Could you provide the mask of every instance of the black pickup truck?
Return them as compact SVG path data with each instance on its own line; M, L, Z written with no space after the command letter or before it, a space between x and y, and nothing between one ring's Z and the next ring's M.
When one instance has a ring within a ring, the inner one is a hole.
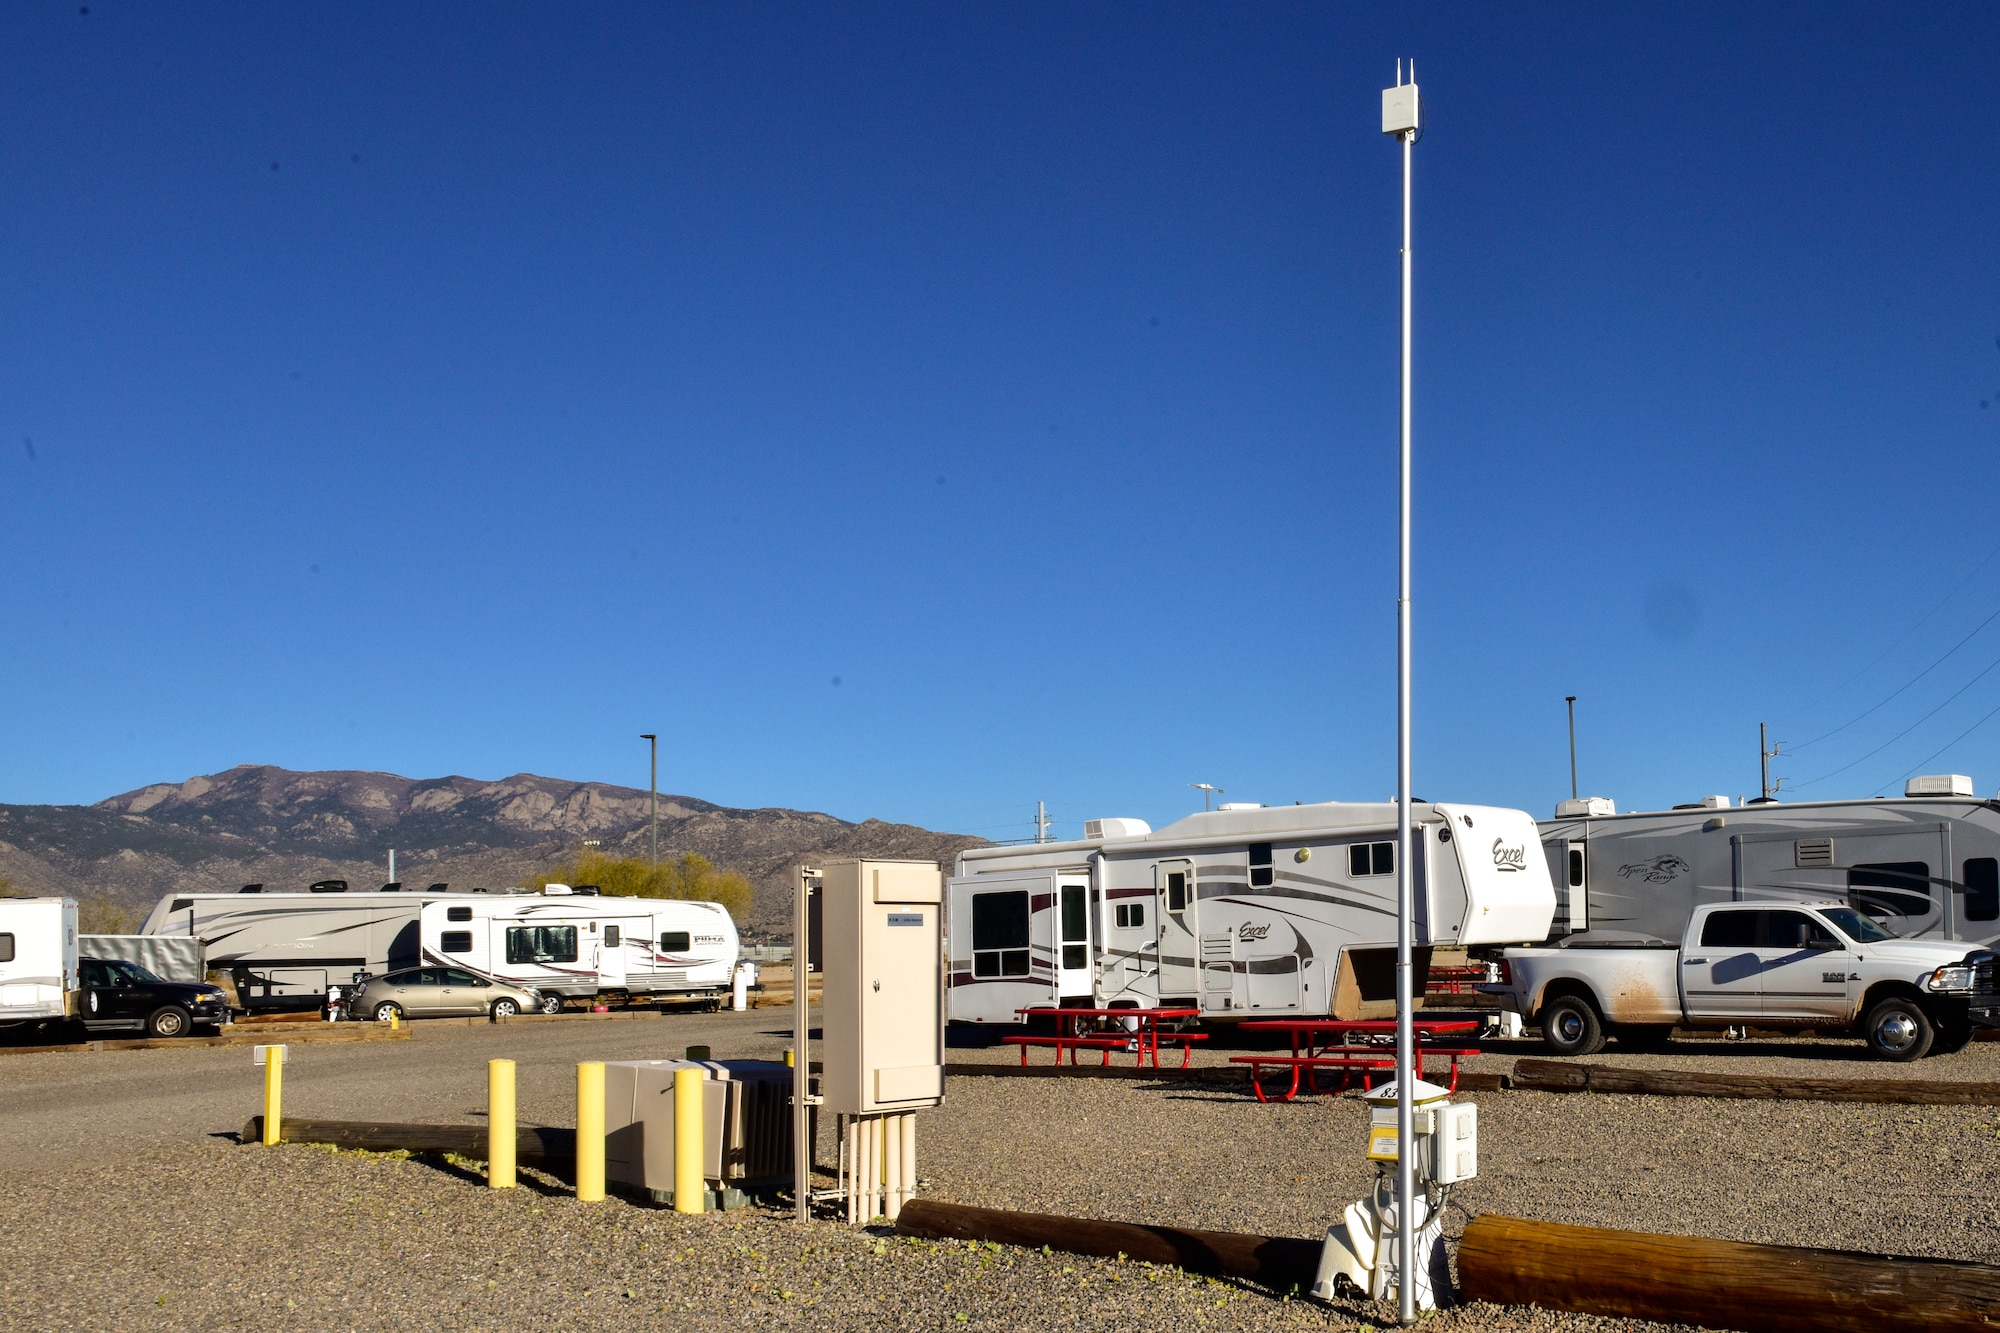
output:
M197 1025L216 1027L226 1021L229 1010L226 993L214 985L167 982L144 968L125 960L84 958L79 960L80 991L76 1016L87 1032L142 1031L151 1037L169 1038L189 1035Z

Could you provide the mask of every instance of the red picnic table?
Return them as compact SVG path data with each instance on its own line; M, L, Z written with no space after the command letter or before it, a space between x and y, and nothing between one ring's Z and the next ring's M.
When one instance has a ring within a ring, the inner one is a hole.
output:
M1057 1024L1054 1035L1030 1034L1005 1036L1002 1042L1019 1046L1024 1067L1027 1063L1027 1050L1032 1046L1053 1047L1058 1065L1066 1047L1070 1052L1072 1066L1078 1063L1076 1051L1081 1048L1099 1049L1102 1065L1108 1065L1113 1049L1134 1049L1138 1065L1159 1066L1160 1023L1201 1016L1197 1008L1066 1008L1028 1006L1015 1011L1026 1018L1049 1017ZM1205 1033L1172 1030L1167 1037L1182 1044L1184 1068L1189 1062L1193 1043L1208 1039ZM1101 1025L1107 1020L1120 1020L1120 1029L1114 1037ZM1128 1028L1122 1020L1132 1020Z
M1305 1069L1312 1092L1320 1092L1316 1072L1322 1068L1341 1068L1344 1088L1355 1070L1361 1071L1364 1089L1371 1088L1374 1071L1394 1068L1395 1020L1347 1020L1319 1018L1252 1020L1239 1024L1243 1030L1284 1031L1290 1036L1291 1055L1232 1055L1231 1062L1249 1065L1254 1089L1260 1101L1268 1100L1261 1084L1261 1069L1267 1065L1290 1069L1291 1084L1279 1100L1291 1101L1298 1093L1300 1071ZM1450 1056L1450 1090L1456 1091L1461 1056L1479 1054L1477 1046L1455 1043L1445 1047L1434 1044L1437 1037L1476 1033L1483 1025L1476 1019L1417 1019L1412 1020L1416 1075L1422 1078L1424 1053Z

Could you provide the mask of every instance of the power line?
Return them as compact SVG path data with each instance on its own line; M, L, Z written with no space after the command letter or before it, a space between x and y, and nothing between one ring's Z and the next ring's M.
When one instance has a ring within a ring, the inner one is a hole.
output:
M1886 658L1942 609L1978 575L1996 556L2000 556L2000 546L1995 546L1967 575L1906 630L1888 645L1878 655L1838 684L1831 693L1838 693ZM1850 722L1816 739L1824 739L1847 726Z
M1901 740L1933 717L2000 665L2000 657L1995 660L1944 701L1902 731L1879 746L1848 764L1807 782L1793 784L1795 789L1813 785L1844 772L1868 760Z
M1996 619L2000 619L2000 610L1996 610L1956 644L1910 680L1867 710L1830 731L1794 747L1794 753L1835 735L1870 716L1923 679Z
M2000 704L1995 707L1946 745L1925 758L1899 778L1893 780L1888 784L1876 789L1877 794L1901 781L1905 781L1934 760L1961 742L1995 716L2000 714Z

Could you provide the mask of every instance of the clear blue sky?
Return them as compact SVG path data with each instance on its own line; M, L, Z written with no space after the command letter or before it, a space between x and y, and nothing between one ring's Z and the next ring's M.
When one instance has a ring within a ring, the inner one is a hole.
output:
M241 763L646 782L644 730L662 733L661 787L735 805L787 805L1017 837L1041 797L1066 833L1097 814L1173 819L1212 781L1237 800L1381 799L1392 792L1398 149L1378 132L1379 91L1413 54L1430 109L1418 163L1417 793L1548 810L1568 789L1562 696L1576 693L1583 787L1632 807L1756 790L1757 722L1801 744L1883 700L1999 607L2000 327L2000 8L1885 6L1170 6L156 5L98 0L0 10L0 800L79 801ZM1808 795L1869 795L1918 765L2000 786L2000 717L1929 759L2000 703L1998 621L1879 709L1779 766Z

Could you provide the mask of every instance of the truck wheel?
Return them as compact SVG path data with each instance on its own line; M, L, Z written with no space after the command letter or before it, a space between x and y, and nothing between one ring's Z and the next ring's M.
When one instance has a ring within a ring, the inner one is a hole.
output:
M188 1011L182 1007L169 1005L156 1010L148 1018L146 1028L149 1036L156 1038L174 1038L187 1035L192 1030L192 1019Z
M1612 1034L1621 1047L1639 1051L1658 1051L1664 1049L1669 1043L1673 1029L1672 1024L1627 1024L1618 1026Z
M1908 1062L1921 1058L1931 1050L1936 1037L1936 1028L1919 1003L1903 997L1892 997L1879 1003L1870 1011L1863 1028L1863 1033L1872 1054L1877 1058L1899 1062Z
M1583 996L1563 995L1544 1006L1540 1020L1544 1043L1556 1054L1566 1056L1588 1056L1602 1049L1605 1039L1602 1021L1593 1004Z
M539 1005L539 1012L545 1015L552 1015L561 1012L563 1007L564 997L556 993L547 993L542 996Z
M385 1001L375 1006L373 1013L374 1020L379 1023L385 1023L400 1016L402 1012L400 1006L393 1002Z

